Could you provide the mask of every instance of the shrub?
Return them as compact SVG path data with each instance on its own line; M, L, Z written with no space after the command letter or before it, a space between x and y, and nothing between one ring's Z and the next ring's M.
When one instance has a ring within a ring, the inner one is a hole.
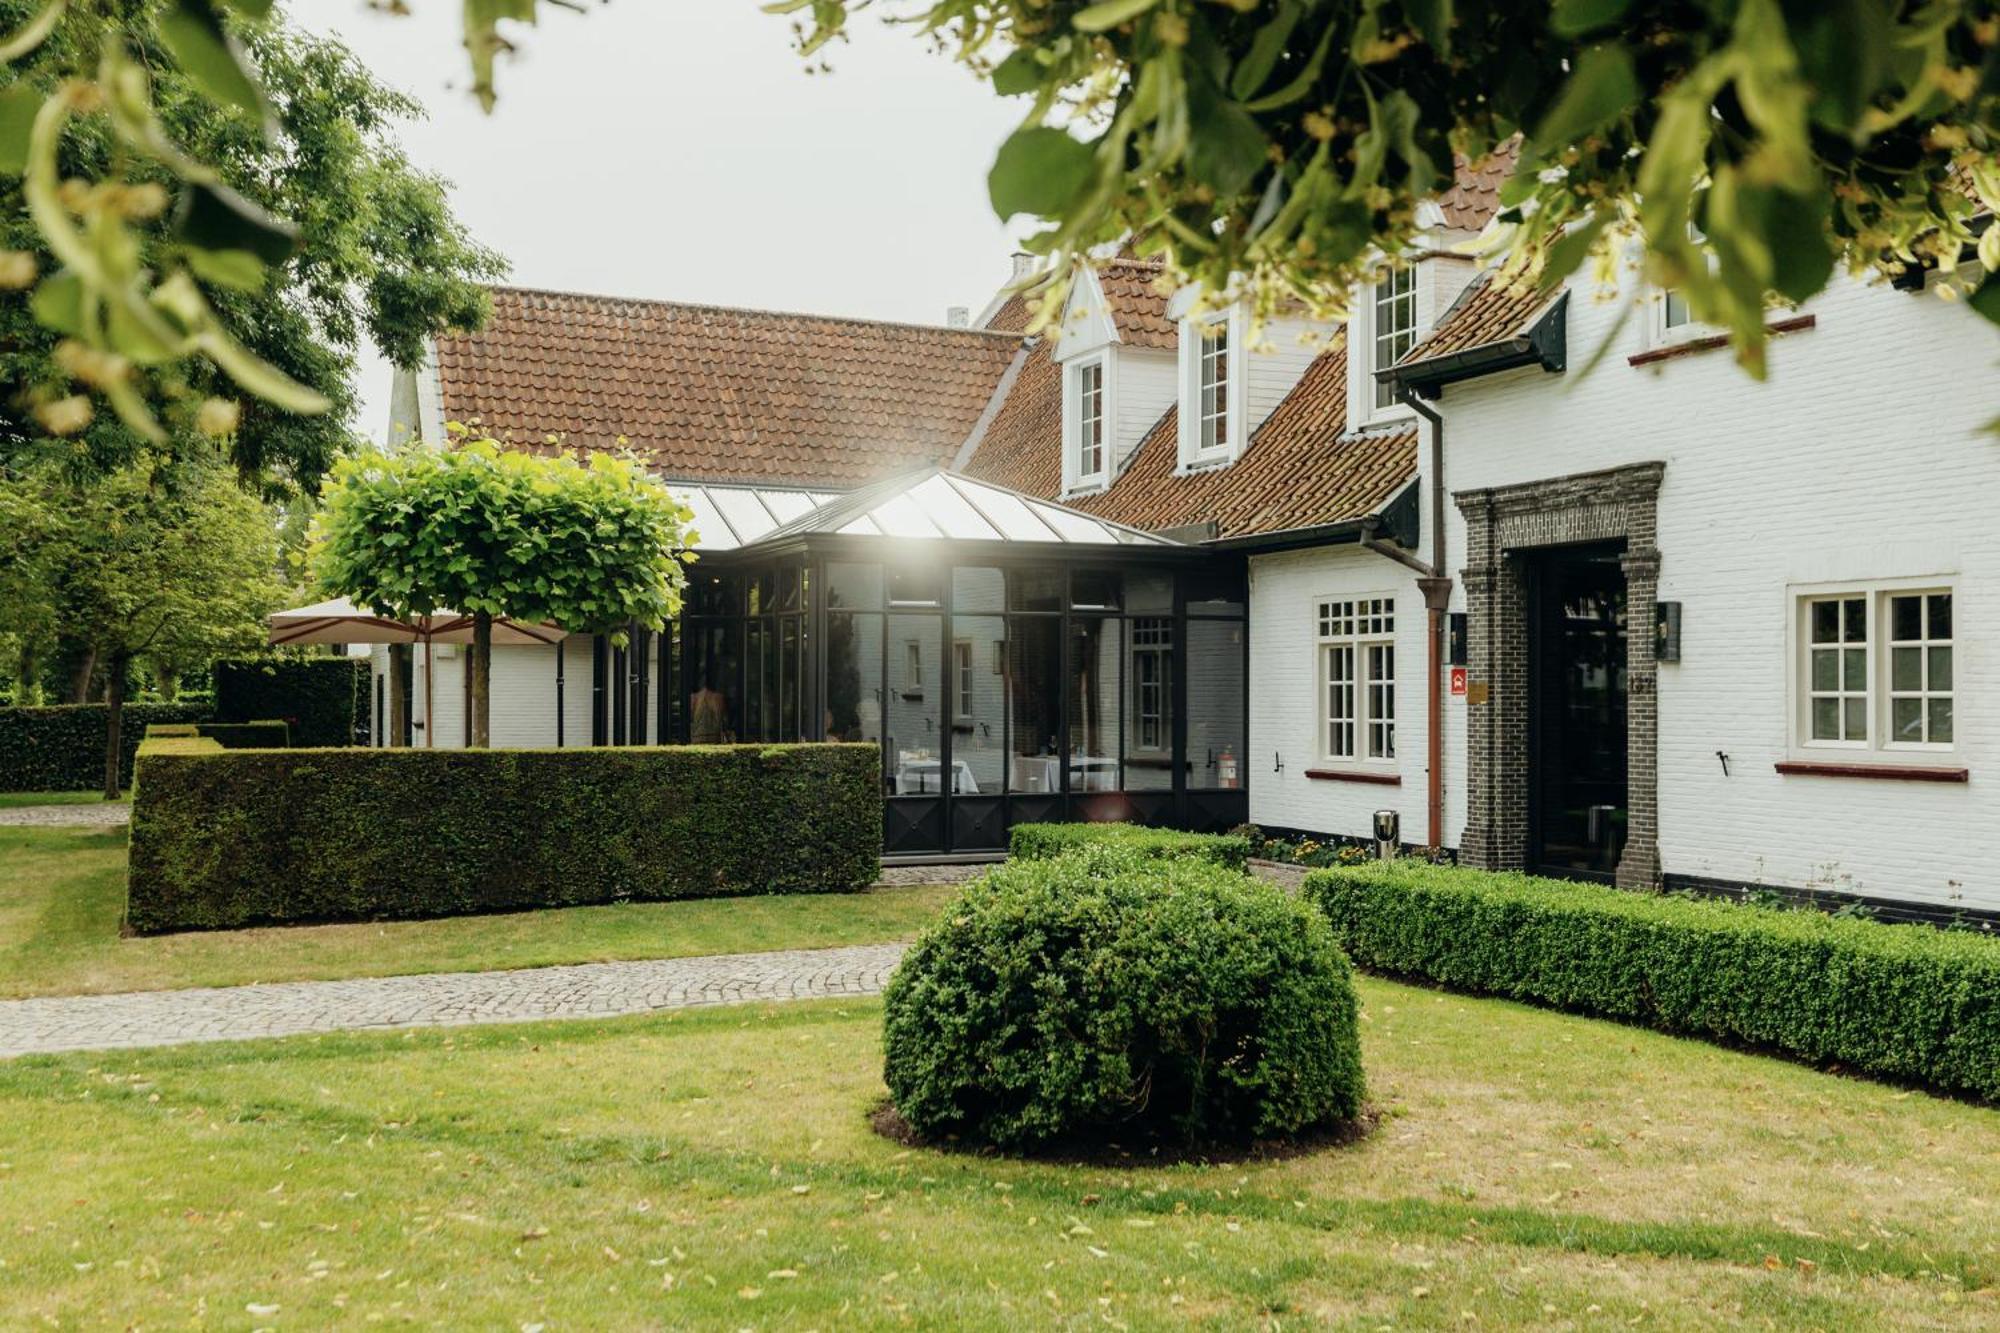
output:
M0 791L56 791L101 789L104 783L108 707L98 704L0 709ZM208 718L210 711L204 704L126 704L123 709L121 786L132 782L133 759L150 724L190 723Z
M289 726L280 719L236 723L207 722L195 724L195 734L215 740L225 749L283 749L289 747Z
M1403 861L1314 872L1304 892L1324 910L1340 943L1361 966L1681 1033L1745 1042L1805 1059L1991 1098L2000 1096L2000 941L1966 934L1721 902L1641 894L1609 888Z
M220 661L213 664L215 719L225 723L244 723L270 719L284 720L290 728L290 743L302 748L347 746L354 744L357 716L365 712L366 666L365 658L322 658Z
M150 740L139 761L131 834L127 923L143 932L275 922L433 916L635 900L860 889L877 878L882 831L879 754L874 746L823 745L465 751L351 749L223 750L210 738Z
M1201 834L1122 823L1027 823L1014 825L1010 832L1010 856L1027 860L1050 858L1078 847L1108 845L1129 849L1137 854L1154 857L1193 857L1236 870L1246 869L1250 854L1250 840L1239 834Z
M1228 1141L1283 1134L1354 1118L1360 1109L1363 1087L1350 968L1318 913L1274 887L1200 860L1163 858L1144 849L1098 846L997 867L916 942L890 981L885 996L885 1075L895 1106L916 1131L1012 1148L1122 1134L1167 1135L1186 1141Z

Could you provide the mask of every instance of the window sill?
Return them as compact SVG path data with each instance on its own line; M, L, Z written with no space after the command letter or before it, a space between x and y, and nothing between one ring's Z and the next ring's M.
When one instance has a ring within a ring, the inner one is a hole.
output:
M1175 475L1186 476L1228 468L1234 461L1234 454L1219 454L1206 457L1198 457L1184 461L1177 466Z
M1652 348L1628 357L1628 364L1635 368L1727 347L1730 341L1727 335L1711 335L1685 339L1677 342ZM1807 314L1772 322L1766 326L1767 334L1774 337L1816 328L1816 314Z
M1310 780L1342 782L1372 785L1399 786L1403 783L1400 774L1391 772L1371 772L1363 770L1345 769L1307 768L1304 775Z
M1812 760L1777 761L1775 768L1781 775L1802 776L1843 777L1876 780L1940 783L1965 783L1969 781L1969 769L1962 767L1932 766L1880 763L1859 763Z

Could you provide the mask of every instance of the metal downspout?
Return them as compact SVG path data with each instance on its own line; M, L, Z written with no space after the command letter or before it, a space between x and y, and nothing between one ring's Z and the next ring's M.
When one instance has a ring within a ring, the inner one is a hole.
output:
M1444 422L1440 414L1423 402L1404 382L1395 381L1395 397L1430 423L1430 572L1417 580L1426 604L1428 648L1427 735L1427 804L1428 846L1441 849L1443 838L1442 734L1444 639L1452 581L1446 571L1444 456Z

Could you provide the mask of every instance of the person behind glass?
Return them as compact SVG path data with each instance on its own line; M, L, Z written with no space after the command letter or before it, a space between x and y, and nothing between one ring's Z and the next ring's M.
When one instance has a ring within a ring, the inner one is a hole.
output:
M693 744L727 744L732 738L728 728L728 709L726 697L705 681L691 696L689 701L690 737Z

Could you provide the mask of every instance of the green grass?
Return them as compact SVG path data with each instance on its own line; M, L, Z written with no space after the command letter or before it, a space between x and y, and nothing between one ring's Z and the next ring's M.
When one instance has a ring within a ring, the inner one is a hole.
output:
M463 970L489 970L584 962L835 946L905 939L958 891L948 885L879 890L857 895L764 896L665 903L627 904L420 921L289 927L123 938L125 829L0 827L0 998Z
M874 1136L865 1119L880 1095L879 1006L871 1001L732 1008L593 1023L375 1034L16 1061L0 1071L0 1305L20 1324L342 1327L377 1320L463 1327L1448 1328L1991 1327L2000 1316L2000 1122L1993 1111L1592 1020L1364 980L1366 1060L1383 1123L1361 1142L1286 1160L1217 1165L1087 1167L1013 1162L907 1149Z
M0 792L0 810L47 805L59 805L94 803L102 803L103 797L101 791L52 791L48 792Z

